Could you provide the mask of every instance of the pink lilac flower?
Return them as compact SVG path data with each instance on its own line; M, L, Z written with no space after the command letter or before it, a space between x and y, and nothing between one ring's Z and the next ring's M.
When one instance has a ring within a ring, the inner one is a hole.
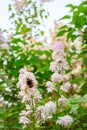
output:
M59 67L57 62L51 62L50 65L50 70L54 72L59 71Z
M63 60L65 55L64 51L58 52L54 51L52 54L52 59L56 61L57 62L62 62L62 60Z
M20 115L19 123L25 124L23 125L29 124L30 120L28 118L28 116L27 118L25 115L21 116Z
M66 82L65 84L64 82L62 86L60 86L61 90L65 92L69 92L72 88L70 82Z
M51 92L53 92L55 89L55 87L52 82L48 81L46 84L47 89L48 93Z
M63 81L63 76L62 75L55 72L51 77L51 80L54 82L59 82L59 83Z
M51 113L54 114L56 110L56 106L55 102L51 101L50 101L45 104L45 108L47 113Z
M71 116L67 115L66 115L62 117L58 117L60 118L56 121L56 124L60 124L62 126L66 127L70 126L73 122L73 118Z
M57 41L54 46L53 49L53 50L57 52L64 49L64 45L59 41Z
M56 111L56 106L55 102L51 101L47 102L44 106L39 106L37 109L36 116L38 117L37 121L38 119L38 122L44 122L52 118L53 117L53 113L54 115Z

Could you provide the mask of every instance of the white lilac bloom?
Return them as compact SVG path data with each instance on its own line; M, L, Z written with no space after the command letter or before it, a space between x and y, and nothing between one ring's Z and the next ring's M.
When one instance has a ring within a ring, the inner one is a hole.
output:
M65 82L67 83L63 83L62 87L61 85L60 88L61 90L65 92L69 92L72 88L70 82Z
M28 102L31 106L34 105L42 99L40 92L36 89L38 88L29 88L28 90L24 91L20 91L19 93L19 97L22 98L22 102L25 103L27 103ZM32 103L33 101L33 105Z
M65 57L64 46L61 42L57 41L55 45L54 46L52 56L52 58L54 61L50 63L50 69L51 71L56 72L60 74L65 73L65 70L68 70L69 66L67 62L66 61Z
M56 106L55 102L50 101L46 103L44 108L45 110L45 114L46 120L50 119L54 116L52 115L55 114L56 110Z
M50 70L54 72L55 72L59 71L59 67L57 62L53 61L55 62L51 62L50 65Z
M24 8L27 7L28 3L28 0L20 0L22 1L18 0L13 0L13 7L14 5L16 12L17 10L18 15L21 11L23 11Z
M55 87L52 82L48 81L46 84L47 90L48 93L53 92L55 89Z
M36 113L37 123L39 124L45 122L47 118L46 119L45 107L44 106L41 106L37 107Z
M22 116L20 116L19 121L20 124L21 122L24 126L30 123L30 120L24 115Z
M56 120L56 124L58 124L62 126L66 127L70 126L73 122L73 118L71 116L67 115L66 115L62 117L59 117L57 121Z
M51 119L53 117L53 113L54 115L56 111L56 106L55 102L51 101L50 101L46 103L44 107L44 110L45 114L44 112L45 116L45 120Z
M67 104L67 99L64 97L62 97L58 99L58 105L60 106L64 106L64 108Z
M27 93L29 95L29 99L32 99L37 102L41 100L42 98L40 92L36 89L38 88L32 88L28 90Z
M39 106L37 109L36 115L38 118L38 122L44 122L52 118L53 117L53 113L54 115L56 111L56 106L55 102L50 101L48 102L43 106Z
M64 58L60 64L60 68L65 69L63 70L68 70L69 68L69 66L65 59Z
M36 102L40 101L42 98L40 93L37 88L37 86L38 84L36 79L33 73L32 72L28 72L25 68L23 68L19 70L19 80L17 84L17 86L21 91L19 93L19 97L23 98L22 99L22 102L27 102L28 100L28 102L32 100L34 100Z
M27 116L31 113L28 111L22 110L20 114L20 116ZM31 110L31 112L32 112L32 111Z
M32 109L30 105L28 104L24 104L26 105L26 109L28 112L28 114L32 113Z
M29 72L24 68L23 68L19 70L19 83L18 81L17 86L20 90L19 93L18 97L19 95L19 98L21 98L23 103L25 104L27 112L28 112L28 114L32 112L32 108L35 107L36 107L37 103L42 99L41 95L37 88L37 86L38 84L36 79L33 73ZM25 120L25 124L27 122L27 118L24 117L24 115L21 115L21 119L20 117L21 121L20 121L21 123L24 118Z
M15 8L15 10L19 13L20 12L22 8L22 4L21 1L16 0L16 1L13 0L13 4Z
M55 50L52 54L52 59L56 61L57 62L62 62L62 60L63 60L65 55L64 51L59 52L55 52Z
M45 106L46 111L50 113L54 114L56 110L56 106L55 102L51 101L50 101L46 103Z
M19 71L20 74L27 72L26 68L21 68Z
M64 49L64 45L60 42L58 40L55 45L54 45L52 57L55 61L59 62L63 60L65 55Z
M57 52L64 49L64 45L59 41L57 41L53 48L53 50Z
M56 72L60 72L60 70L64 71L62 70L67 70L69 67L67 62L66 61L65 57L64 46L61 42L57 41L55 45L54 46L52 56L53 60L55 61L50 64L50 68L53 72L58 71Z
M56 73L53 73L52 77L51 75L51 80L54 82L59 82L59 83L63 81L64 79L64 77L62 75L55 72Z

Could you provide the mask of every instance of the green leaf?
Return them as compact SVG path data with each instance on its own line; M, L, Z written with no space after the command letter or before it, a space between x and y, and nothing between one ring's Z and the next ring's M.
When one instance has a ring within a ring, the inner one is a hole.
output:
M35 24L39 25L41 23L39 22L41 21L37 20L36 19Z
M66 33L66 30L61 30L57 33L57 37L61 36Z
M77 6L72 4L69 4L65 6L70 8L70 12L72 12Z
M77 77L70 82L73 83L84 82L84 78L78 77Z
M75 100L74 102L77 103L87 103L87 93L85 96Z
M70 15L66 15L64 16L59 20L67 19L70 19L72 17Z
M78 110L79 106L78 104L74 104L76 105L72 105L72 107L70 111L72 113L74 113Z
M8 87L5 87L7 86L2 85L0 85L0 90L2 90Z
M86 128L87 128L87 123L83 123L83 127Z
M6 113L5 112L5 110L4 109L0 107L0 114Z
M12 9L11 4L8 5L8 10L11 11Z
M59 28L60 30L65 29L69 28L68 27L67 25L64 25Z
M40 9L40 13L41 19L43 17L43 13L46 11L43 9L41 11Z
M42 31L40 32L43 37L44 35L44 31Z
M84 86L85 82L86 81L84 81L80 83L79 88L82 88Z
M18 60L15 60L13 64L13 66L20 66L24 64L24 63L22 59Z
M10 18L14 18L15 14L13 12L10 17Z
M2 75L6 73L2 70L0 70L0 75Z
M4 128L4 124L0 122L0 129L3 130Z

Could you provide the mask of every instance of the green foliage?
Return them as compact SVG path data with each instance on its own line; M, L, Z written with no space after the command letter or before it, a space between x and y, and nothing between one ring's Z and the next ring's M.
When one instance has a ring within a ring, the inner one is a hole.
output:
M22 130L23 128L22 129L23 126L19 124L19 116L20 112L24 107L24 106L19 99L17 95L18 95L18 90L16 86L18 78L19 73L19 69L24 68L22 67L27 66L28 69L29 67L29 71L33 71L38 79L39 84L39 88L42 94L43 94L45 97L43 88L44 86L44 80L46 81L51 73L48 68L49 68L49 64L51 60L51 58L50 56L52 51L44 49L45 45L44 47L44 43L42 43L40 37L42 37L44 36L44 32L41 28L44 20L48 15L42 7L40 7L40 5L38 1L34 1L29 0L29 4L28 2L27 7L20 12L19 13L14 10L14 8L12 4L9 5L9 10L10 16L9 18L12 24L10 29L7 33L11 31L13 31L12 37L11 37L10 41L7 41L8 46L9 44L9 50L0 48L1 53L0 60L0 80L1 78L0 85L0 95L3 96L5 101L8 101L8 105L1 107L0 108L0 130ZM43 48L43 50L37 48L41 47ZM4 65L4 61L8 62ZM45 54L45 58L40 58L43 57ZM36 40L31 40L33 38Z
M65 33L67 36L67 40L65 41L69 41L73 42L72 51L70 50L68 50L67 59L69 62L70 66L72 66L72 61L73 59L78 61L79 59L82 62L80 74L77 75L73 74L72 75L72 81L71 79L72 84L74 83L78 84L78 88L79 87L81 91L77 94L78 96L73 97L70 101L72 102L73 106L72 105L71 110L74 115L77 119L75 120L79 120L79 122L74 124L76 129L80 130L85 129L87 128L85 120L87 116L86 112L87 108L87 91L86 86L87 88L87 77L84 76L87 74L87 69L86 71L87 65L87 32L86 34L87 28L87 0L84 0L78 5L69 4L65 7L68 7L70 10L69 15L66 15L62 18L59 20L69 20L66 25L64 25L62 26L57 34L57 37L63 36ZM80 50L78 53L75 48L75 43L79 41L80 43L77 44L81 44ZM80 64L77 65L80 66ZM72 71L72 70L73 69L69 70ZM77 57L76 59L74 58Z
M86 15L87 17L86 5L87 7L87 1L85 0L83 0L81 4L80 2L80 5L76 6L77 5L68 4L66 7L70 8L70 15L65 15L65 16L61 18L61 20L65 19L69 19L69 22L64 30L63 28L61 29L60 27L60 30L59 35L60 33L63 29L63 33L65 29L65 34L67 31L67 40L71 39L73 41L77 40L75 39L81 36L81 38L82 36L85 41L86 39L85 40L86 36L86 32L85 34L86 31L87 19Z

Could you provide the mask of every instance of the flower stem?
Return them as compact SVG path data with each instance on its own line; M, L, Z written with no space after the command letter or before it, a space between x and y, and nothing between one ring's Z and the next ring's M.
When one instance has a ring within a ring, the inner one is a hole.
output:
M33 130L35 130L35 119L34 114L33 117ZM33 104L33 114L35 113L34 106Z
M56 114L58 119L58 111L59 113L58 108L59 108L58 104L58 100L59 96L58 98L59 94L59 86L57 87L57 91L56 104Z
M33 101L33 98L32 100L32 112L31 116L32 124L31 130L35 130L35 119L34 112L35 114L35 109Z

